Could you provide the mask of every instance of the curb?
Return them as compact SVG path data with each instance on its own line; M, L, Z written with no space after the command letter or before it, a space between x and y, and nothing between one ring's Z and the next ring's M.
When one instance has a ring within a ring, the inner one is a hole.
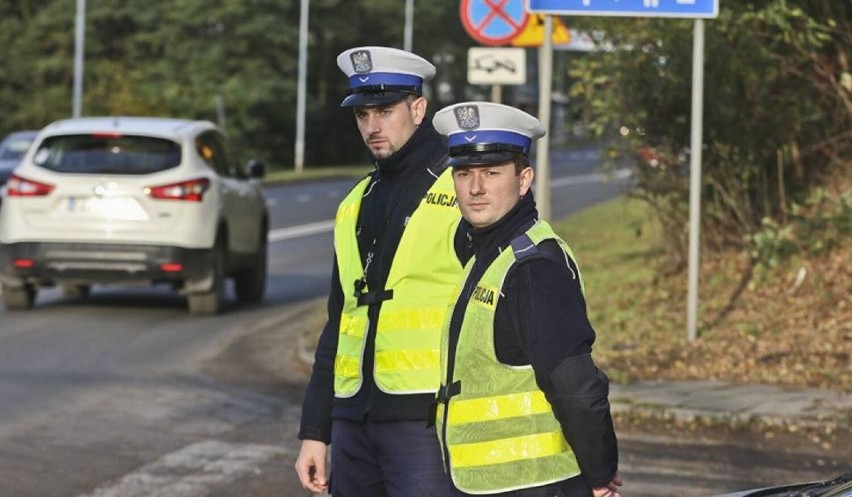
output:
M711 380L698 381L642 382L626 385L611 385L610 399L613 414L634 414L645 417L691 422L695 421L739 427L759 425L774 427L787 427L791 426L828 432L852 430L852 394L812 388L787 388L778 386L758 384L735 385Z

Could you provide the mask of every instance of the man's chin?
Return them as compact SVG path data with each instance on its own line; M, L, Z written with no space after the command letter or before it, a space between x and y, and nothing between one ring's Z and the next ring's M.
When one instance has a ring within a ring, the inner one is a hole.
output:
M464 216L464 217L473 227L478 228L486 227L491 224L486 216L472 215L469 213Z

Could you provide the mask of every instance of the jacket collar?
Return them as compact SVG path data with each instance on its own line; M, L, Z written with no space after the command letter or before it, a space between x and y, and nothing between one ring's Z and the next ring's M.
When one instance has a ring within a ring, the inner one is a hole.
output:
M429 165L434 161L436 151L442 151L446 149L446 139L435 130L430 119L424 118L423 122L418 126L414 133L404 145L389 157L375 161L375 166L381 176L394 175L406 171L419 172Z
M462 227L468 231L468 235L473 245L474 253L478 261L484 261L489 262L498 256L501 251L510 244L513 239L527 231L538 220L538 213L531 189L519 201L505 216L493 224L483 228L474 228L466 220L462 220Z

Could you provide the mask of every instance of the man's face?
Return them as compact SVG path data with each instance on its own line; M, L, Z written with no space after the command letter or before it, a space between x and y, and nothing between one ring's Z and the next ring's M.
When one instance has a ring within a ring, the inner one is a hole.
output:
M484 228L503 218L528 191L534 175L532 168L526 167L520 173L516 175L514 163L510 161L503 163L454 169L453 176L455 189L461 212L464 218L475 228Z
M365 143L375 159L385 159L401 148L410 138L423 120L426 108L426 101L422 96L415 99L406 98L390 104L377 106L355 106L354 112L358 128Z

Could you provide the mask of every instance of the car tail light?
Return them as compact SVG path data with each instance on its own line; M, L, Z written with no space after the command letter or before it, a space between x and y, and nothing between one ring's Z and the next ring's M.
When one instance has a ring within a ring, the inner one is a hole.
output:
M160 269L165 272L179 272L184 269L182 264L178 263L163 263L160 265Z
M7 183L6 195L20 197L45 196L51 193L56 186L28 179L12 174Z
M144 193L152 198L158 199L175 200L180 200L196 202L202 201L204 193L209 189L210 181L206 178L198 178L191 180L159 186L147 187L144 189Z
M14 259L13 262L14 267L26 269L31 268L35 266L35 261L32 259L18 258L20 259Z

